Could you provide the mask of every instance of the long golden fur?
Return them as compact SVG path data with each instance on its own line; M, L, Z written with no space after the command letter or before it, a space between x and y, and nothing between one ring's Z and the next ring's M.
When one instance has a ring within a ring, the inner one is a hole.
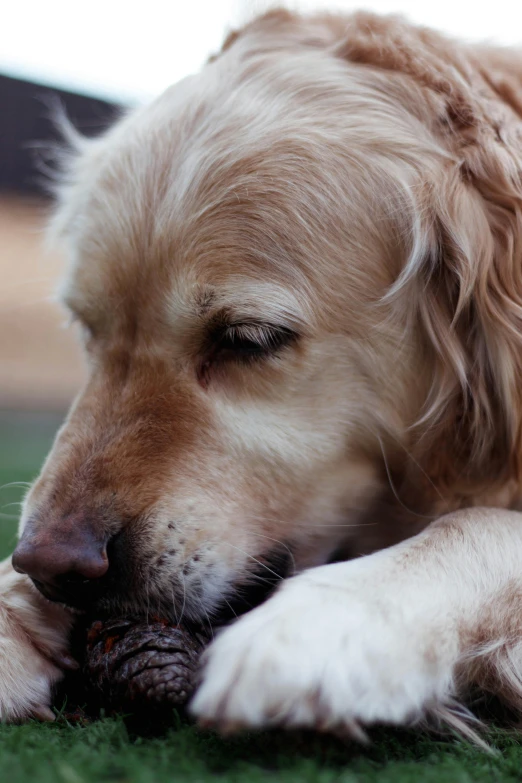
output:
M62 299L83 328L90 376L26 502L15 564L45 586L50 561L58 578L74 571L92 576L81 556L100 541L99 575L108 567L107 590L95 599L101 611L145 611L152 608L209 622L270 563L274 551L290 553L295 573L270 600L224 633L211 650L206 676L193 708L199 719L228 728L279 723L344 729L361 738L360 725L380 721L402 723L431 714L451 719L451 702L476 683L501 693L518 709L522 701L517 598L522 588L522 518L517 518L522 489L522 53L461 44L397 18L369 14L300 16L282 10L269 12L232 35L202 73L175 86L150 105L130 113L99 139L85 140L67 128L71 148L62 172L52 233L66 243L71 261ZM0 657L0 714L7 720L41 710L58 670L15 707ZM325 631L309 640L309 611L314 611ZM250 649L255 633L264 640L255 654ZM57 650L65 646L64 630L56 636Z

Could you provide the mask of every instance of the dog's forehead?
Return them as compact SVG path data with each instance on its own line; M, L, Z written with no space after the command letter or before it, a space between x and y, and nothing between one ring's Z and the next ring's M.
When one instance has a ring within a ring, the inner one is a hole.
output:
M152 298L162 296L167 289L180 296L185 291L237 290L241 278L246 276L246 290L254 280L263 283L295 282L297 255L289 246L289 222L297 206L292 183L280 176L286 165L290 169L297 156L296 143L281 129L272 128L269 139L261 126L272 124L266 116L260 123L258 112L242 100L232 101L226 111L212 88L212 80L188 80L166 92L156 103L125 121L102 141L83 168L90 168L77 188L83 191L70 233L72 264L65 288L71 297L73 289L91 292L91 300L101 300L115 290L124 291L127 298L133 286L142 290L153 278Z
M69 192L71 205L66 213L71 238L71 271L65 286L66 298L88 300L91 308L142 300L161 310L165 301L188 302L187 292L239 289L239 282L269 284L306 298L304 292L313 289L317 300L325 282L335 274L324 275L325 264L334 263L342 276L349 258L371 258L366 250L377 224L359 188L372 180L369 173L373 152L364 147L373 138L361 125L361 113L351 118L346 108L356 92L357 106L363 99L344 77L347 88L326 90L341 66L332 58L318 56L311 64L300 54L286 58L262 56L240 63L231 52L169 90L154 103L130 115L83 154L76 183ZM343 246L342 258L329 260L325 249ZM340 220L340 205L343 201L347 209Z
M72 173L73 187L66 190L69 204L62 212L62 221L74 233L77 246L90 248L110 239L115 247L105 247L111 257L121 254L154 257L149 248L170 240L203 238L199 249L205 251L211 242L226 243L223 220L218 233L217 224L226 211L228 231L258 236L261 221L265 230L272 214L277 227L288 215L280 213L285 203L293 214L301 201L314 195L311 180L319 185L314 194L320 197L320 173L339 167L324 155L326 144L339 145L341 132L346 134L351 156L356 156L359 143L353 132L363 138L356 121L349 119L348 96L339 95L339 89L325 90L330 80L333 85L340 66L335 60L324 57L311 63L294 53L276 56L260 55L245 60L233 55L234 47L201 71L173 86L151 104L133 112L102 138L85 148ZM303 180L308 172L309 180L305 191ZM347 110L339 115L339 104Z

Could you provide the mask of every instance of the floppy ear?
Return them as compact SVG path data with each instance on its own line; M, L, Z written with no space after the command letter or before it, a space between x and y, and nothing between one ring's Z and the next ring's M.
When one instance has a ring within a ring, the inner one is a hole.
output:
M494 153L485 147L476 161L482 168L467 173L465 182L458 175L441 182L429 196L423 212L431 224L425 226L424 244L417 256L411 258L393 292L412 313L411 321L420 328L426 350L432 358L433 375L423 414L415 433L417 457L433 481L452 496L479 497L513 479L521 480L522 353L522 203L506 171Z
M337 54L349 60L393 71L414 80L428 94L426 123L446 155L435 168L428 166L417 209L419 237L414 251L390 295L404 309L408 309L432 360L433 376L429 395L415 434L417 456L432 481L463 502L522 478L522 170L522 89L515 84L522 85L522 60L511 63L507 54L498 51L460 46L433 32L411 26L396 18L381 18L366 13L354 15L348 23L345 38L336 47Z

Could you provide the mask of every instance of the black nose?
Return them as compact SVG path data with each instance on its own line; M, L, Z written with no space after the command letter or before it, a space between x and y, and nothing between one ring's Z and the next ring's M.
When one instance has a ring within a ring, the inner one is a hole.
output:
M99 597L105 582L102 578L107 573L109 566L106 544L106 539L95 534L91 528L79 522L75 525L71 524L62 527L42 526L41 530L35 529L28 523L12 557L13 567L17 572L27 574L46 598L80 608L85 608Z

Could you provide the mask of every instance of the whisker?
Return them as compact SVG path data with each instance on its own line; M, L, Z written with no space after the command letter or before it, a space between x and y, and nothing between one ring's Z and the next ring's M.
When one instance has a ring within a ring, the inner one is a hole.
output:
M207 619L207 622L211 637L214 639L214 630L212 625L208 614L204 606L202 605L201 607L203 610Z
M146 587L146 598L147 602L146 607L146 620L147 624L149 623L150 607L150 588L148 580L145 581Z
M398 438L388 431L387 433L404 451L408 457L415 465L421 472L431 485L442 501L446 501L444 497L438 488L429 475L422 466L401 442Z
M177 602L175 598L174 588L171 586L172 610L175 618L176 624L176 625L180 625L181 624L176 611Z
M223 598L223 600L227 605L234 616L237 618L238 616L237 614L231 605L227 600L228 599Z
M381 438L377 436L378 441L380 445L388 481L393 494L400 505L408 512L420 518L427 519L431 521L435 519L436 515L425 515L414 511L414 510L407 507L400 498L397 492L392 479L391 474Z
M266 535L260 533L254 532L253 534L259 537L265 538L274 542L285 549L288 553L291 560L292 566L292 573L295 574L296 570L295 558L289 546L283 542L279 540Z
M264 583L273 586L273 580L265 578L255 573L250 573L248 576L248 583L249 585L253 582L255 581Z
M186 603L186 587L184 577L182 571L180 571L179 574L180 579L182 587L183 587L183 601L181 610L179 623L181 624L183 621Z
M264 563L240 548L234 545L229 542L222 542L233 548L240 552L247 557L251 559L270 573L274 575L278 580L282 579L281 575L271 569Z
M17 481L13 481L15 482L10 482L0 486L0 491L1 491L8 488L15 487L24 488L28 488L32 486L31 482Z
M302 526L312 531L318 528L339 527L362 527L373 526L379 523L360 522L337 524L323 523L319 523L314 527L305 521ZM250 515L250 518L262 522L269 522L281 524L284 524L285 520L276 518L259 515ZM366 511L366 507L351 507L351 511L363 513ZM283 542L277 541L283 546ZM262 534L255 533L255 535L260 535ZM278 540L274 539L272 540L276 541Z
M322 524L321 527L331 527L350 528L354 528L354 527L358 528L362 527L375 526L379 523L363 522L360 523L354 523L332 524L330 523L326 524Z

